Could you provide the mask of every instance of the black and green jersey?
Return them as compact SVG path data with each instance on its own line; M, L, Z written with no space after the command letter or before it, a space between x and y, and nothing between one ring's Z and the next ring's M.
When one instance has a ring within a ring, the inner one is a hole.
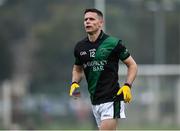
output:
M119 60L124 60L130 56L129 52L128 51L122 43L122 41L114 37L109 36L102 32L101 33L98 38L94 43L90 42L88 38L86 38L77 43L74 50L75 59L75 65L82 65L83 67L86 78L88 84L88 88L90 95L92 104L94 105L103 103L113 101L113 98L117 92L119 88L118 79L118 67Z

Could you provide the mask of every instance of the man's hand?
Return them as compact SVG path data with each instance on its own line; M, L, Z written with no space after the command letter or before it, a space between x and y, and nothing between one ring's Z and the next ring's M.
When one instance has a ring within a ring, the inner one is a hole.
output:
M130 86L129 86L125 84L125 85L122 86L117 93L117 96L123 93L124 102L127 103L128 102L129 104L132 98Z
M71 85L69 95L74 97L75 98L81 97L80 96L80 92L79 87L80 87L78 83L77 82L73 82Z

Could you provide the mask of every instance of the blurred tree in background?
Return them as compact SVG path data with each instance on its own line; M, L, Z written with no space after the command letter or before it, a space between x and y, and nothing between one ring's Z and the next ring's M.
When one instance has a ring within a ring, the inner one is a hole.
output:
M13 80L10 82L15 83L12 87L17 89L17 93L21 92L18 87L22 86L24 89L25 95L19 99L17 99L17 103L13 105L15 108L18 103L22 103L21 98L24 98L33 103L41 101L50 113L48 106L53 107L52 105L59 106L54 110L51 113L62 115L63 122L61 121L60 125L75 120L75 116L66 117L64 114L73 115L72 111L67 111L66 106L69 106L68 109L72 109L71 105L67 105L67 102L69 87L71 80L71 72L74 61L73 51L76 43L83 38L87 36L83 28L83 14L85 8L94 8L94 1L86 0L0 0L0 82L8 80ZM123 41L138 64L180 64L180 17L179 13L180 5L180 0L106 0L106 14L105 18L106 28L106 32L123 40ZM161 49L156 49L156 39L157 23L156 19L158 19L157 14L160 14L162 18L162 25L164 25L164 36L163 41L165 53L164 56L165 60L162 62L157 62L155 59L158 54L157 50L161 51ZM40 111L36 114L30 114L30 116L35 116L35 120L38 121L42 116L42 122L45 117L49 120L48 116L43 115L45 109L39 105L35 111ZM21 123L25 122L23 116ZM17 118L19 117L18 113L15 113ZM82 87L87 85L81 83ZM32 98L27 95L33 95ZM35 102L30 100L34 98ZM70 128L68 124L66 128ZM49 96L53 96L50 99ZM86 87L81 89L86 89Z
M9 49L7 41L5 41L1 36L0 38L0 44L1 42L0 47L0 81L2 81L6 79L9 79L11 77L12 71L12 58L11 53Z
M13 65L14 61L12 52L12 48L16 42L15 41L24 37L26 33L25 23L23 21L23 16L22 18L21 14L16 14L17 8L18 7L13 6L13 4L17 4L18 1L7 1L6 5L1 7L0 8L0 31L1 29L0 36L0 80L10 79L12 75L13 71Z
M8 43L5 48L9 51L9 45L13 49L18 44L17 40L20 39L33 37L36 41L36 50L31 57L34 63L30 72L32 80L31 88L33 92L42 91L49 92L50 87L52 92L61 91L60 87L68 86L70 79L71 69L73 62L73 49L76 42L85 36L83 28L83 10L87 7L93 7L93 2L83 1L78 0L76 6L68 4L72 2L71 0L67 1L50 0L29 0L25 1L21 0L12 0L14 1L7 0L0 9L1 19L0 26L2 39ZM118 1L115 0L111 1L107 1L106 27L108 33L121 38L128 47L139 64L147 64L154 63L154 43L153 45L154 19L153 12L147 9L148 1L138 1L134 2L128 1ZM166 63L170 63L175 64L179 63L175 56L179 57L178 44L179 31L176 26L179 26L179 14L177 9L180 5L175 2L175 9L165 14L166 20L166 50ZM13 62L10 57L6 57L7 62ZM12 64L9 64L9 68L13 69ZM140 57L145 53L147 57ZM5 54L0 57L5 57ZM146 53L148 49L148 53Z
M85 1L77 0L76 2L70 0L66 1L52 0L25 0L27 1L19 0L6 0L0 9L1 19L0 24L1 32L1 36L7 44L4 50L15 49L17 45L21 46L22 44L26 45L26 42L19 42L18 40L26 38L27 39L35 39L36 43L34 43L35 48L30 49L35 50L30 58L33 62L28 73L31 74L30 88L32 92L54 92L58 92L62 90L61 87L67 87L70 81L71 69L73 62L73 49L76 42L85 36L83 28L83 10L89 7L93 7L93 2ZM110 1L107 1L106 20L107 32L124 40L124 42L139 64L149 64L154 63L154 19L153 12L148 9L148 1L138 1L134 2L121 0L121 1L114 0ZM173 11L165 12L166 24L166 53L165 55L166 59L165 63L179 64L176 57L179 57L179 43L178 45L179 37L179 29L176 28L179 26L179 17L178 10L179 4L174 4L175 6ZM10 74L11 70L13 70L12 62L14 62L10 56L11 52L8 52L9 57L6 57L6 62L11 64L5 68L10 68L6 74ZM145 53L147 57L140 57ZM23 48L23 50L27 50L27 48Z

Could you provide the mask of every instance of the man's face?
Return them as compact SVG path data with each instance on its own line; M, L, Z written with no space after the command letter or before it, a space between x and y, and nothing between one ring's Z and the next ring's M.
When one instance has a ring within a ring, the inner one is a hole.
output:
M92 34L96 32L97 32L97 31L102 29L103 21L103 19L95 13L93 12L87 12L84 16L84 23L85 31L90 34Z

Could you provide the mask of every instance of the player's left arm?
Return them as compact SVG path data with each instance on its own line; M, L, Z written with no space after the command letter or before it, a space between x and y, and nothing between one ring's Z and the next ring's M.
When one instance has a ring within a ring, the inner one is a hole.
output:
M117 95L123 94L124 102L127 103L127 102L129 103L132 99L131 88L132 84L135 79L137 72L137 65L133 58L130 56L128 58L123 61L123 62L127 67L128 68L126 81L124 85L118 90Z
M132 85L132 84L136 77L137 73L137 65L134 59L130 56L128 58L123 61L123 62L127 67L127 73L126 82L124 83L127 83L131 85Z

